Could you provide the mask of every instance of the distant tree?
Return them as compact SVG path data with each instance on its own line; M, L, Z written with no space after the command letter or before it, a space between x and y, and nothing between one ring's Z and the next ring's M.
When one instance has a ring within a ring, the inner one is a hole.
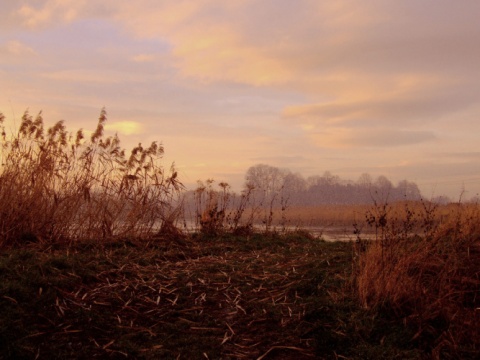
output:
M317 175L311 176L307 179L307 183L309 188L316 187L322 187L331 186L340 183L340 177L336 175L333 175L330 171L326 171L322 176Z
M289 198L286 189L288 175L291 174L289 170L282 170L276 167L263 164L258 164L247 169L245 187L253 189L253 194L252 198L255 203L254 207L263 213L263 221L268 232L273 220L273 209L276 207L280 207L285 208Z
M314 176L309 176L306 180L306 182L307 190L314 186L319 185L321 182L321 176L317 175L312 175Z
M307 182L299 173L295 174L290 172L286 172L284 182L285 180L285 191L288 195L289 193L290 198L294 197L298 197L298 195L304 192L307 188Z
M381 189L391 190L393 188L393 184L392 183L386 176L382 175L381 175L379 176L378 176L375 182L375 186Z
M280 191L284 186L285 172L275 167L263 164L259 164L248 168L246 175L246 184L253 186L256 192L262 195L268 201Z
M398 183L396 190L399 198L404 198L407 200L420 200L421 198L421 194L419 189L416 183L407 181L408 180L403 180Z
M385 175L381 175L377 177L374 183L374 188L372 194L374 200L380 203L385 203L393 199L393 184Z
M334 185L340 183L340 177L336 175L334 175L329 171L325 171L322 177L322 183L326 185Z
M362 173L359 178L358 177L357 184L361 187L365 188L369 188L372 186L373 182L373 180L370 174L366 173Z
M323 175L314 175L304 179L300 174L263 164L252 166L246 173L246 184L254 189L253 194L258 208L264 209L274 207L284 208L286 204L305 205L334 204L367 204L372 202L383 203L404 200L421 200L421 194L417 185L413 181L401 180L396 187L385 175L380 175L374 180L370 174L364 173L355 181L344 180L328 171L324 171Z

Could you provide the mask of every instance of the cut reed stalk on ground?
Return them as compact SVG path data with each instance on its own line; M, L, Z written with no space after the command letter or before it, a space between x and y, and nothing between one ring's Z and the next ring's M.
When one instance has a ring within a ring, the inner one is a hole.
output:
M214 238L200 234L193 238L176 239L151 239L147 241L80 242L67 246L58 244L23 250L9 250L0 254L0 270L3 280L0 284L0 358L9 359L44 357L63 359L83 358L188 359L218 359L276 359L349 358L354 359L377 358L380 354L413 359L418 357L418 351L394 340L405 330L391 331L379 317L374 318L358 307L346 288L351 268L352 255L350 245L345 243L328 243L294 234L286 236L253 234L246 237L226 235ZM377 335L381 330L386 340L381 342Z

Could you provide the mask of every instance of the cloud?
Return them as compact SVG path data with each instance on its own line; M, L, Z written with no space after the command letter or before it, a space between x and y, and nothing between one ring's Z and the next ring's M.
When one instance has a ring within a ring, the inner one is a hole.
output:
M174 48L173 55L178 58L177 66L183 76L196 78L205 82L234 82L258 86L265 85L271 85L283 82L291 77L290 71L286 68L275 58L258 52L253 48L241 44L234 33L229 33L227 29L212 30L212 35L199 34L198 36L192 36L187 40L182 41L181 45Z
M156 56L153 54L138 54L134 56L133 55L132 60L135 62L140 63L144 63L153 62L156 60Z
M161 2L150 0L139 0L135 2L106 0L100 3L83 0L44 0L33 2L25 2L10 11L27 27L38 28L76 21L83 18L100 18L117 23L140 38L160 39L171 44L171 54L180 75L204 82L233 82L258 86L282 86L306 90L313 89L316 93L328 96L333 94L323 79L347 73L350 81L358 77L368 77L372 74L412 73L419 70L450 69L459 64L474 66L480 55L480 51L476 45L479 36L474 15L479 7L475 2L462 3L462 7L442 1L440 5L428 11L419 11L417 1L404 1L400 4L394 1L365 1L360 5L357 1L345 0L333 2L272 0L234 0L230 1L206 0L191 1L185 0ZM457 22L446 21L451 15ZM385 89L382 83L376 87ZM395 12L404 16L394 16ZM462 56L466 52L471 56Z
M397 124L400 120L403 127L406 124L418 124L419 119L425 123L456 112L476 102L473 94L464 94L457 96L446 91L438 94L430 92L416 96L416 94L410 94L409 97L379 95L377 99L366 99L362 101L356 101L340 100L316 104L297 105L289 106L282 111L283 116L286 120L299 122L303 124L313 124L320 126L331 124L349 124L357 127L359 123L363 125Z
M322 131L314 131L309 133L308 136L316 146L331 148L364 148L387 147L394 147L419 144L425 142L435 140L436 136L433 132L429 131L408 130L387 128L358 128L358 129L338 127L332 127Z
M321 98L319 102L286 106L281 112L284 123L300 128L316 145L326 147L381 146L393 146L421 144L437 137L433 132L446 134L444 130L449 126L447 119L457 118L457 123L461 122L462 112L477 105L476 86L472 84L470 79L453 78L442 73L426 72L427 73L383 74L371 74L357 78L353 77L349 84L343 75L332 76L328 79L333 83L332 89L325 86L324 100L318 93L311 98ZM381 139L393 139L385 141Z
M35 50L31 47L20 41L16 40L11 40L0 46L0 54L3 54L5 56L9 56L17 58L17 59L24 56L29 56L36 55Z
M364 85L354 82L344 91L335 91L332 95L332 100L315 103L288 106L282 110L282 122L300 128L316 146L339 148L370 147L395 147L407 145L417 145L434 140L438 137L432 129L439 133L442 132L441 124L443 119L453 116L476 102L475 94L466 91L460 92L452 91L456 82L440 75L426 74L409 74L399 75L395 74L378 82L391 84L384 92L370 84ZM376 76L372 74L371 79L375 82Z
M470 0L461 7L442 0L434 9L428 9L414 1L367 1L360 4L355 1L320 2L314 1L228 1L201 0L197 2L184 1L159 3L151 1L142 2L143 6L131 3L121 3L115 16L118 22L140 37L160 38L170 44L170 58L180 77L179 81L195 81L208 86L233 83L300 94L305 98L299 104L292 103L280 113L288 125L300 128L309 136L322 130L331 133L341 133L353 144L369 143L384 146L377 135L370 139L368 134L376 134L378 126L403 135L390 145L419 144L432 139L434 133L426 127L458 112L477 101L478 83L471 78L480 60L480 48L475 45L480 39L480 30L474 15L479 6ZM339 144L335 141L325 141L320 143Z
M49 0L40 2L39 6L32 6L28 4L25 4L20 7L17 12L18 16L22 19L22 24L27 27L33 29L47 26L56 21L67 22L71 22L79 17L80 13L84 10L87 3L81 0L77 1L63 0Z
M156 3L149 7L145 7L129 4L123 4L117 14L117 20L125 25L139 36L159 37L171 43L172 47L172 56L175 60L179 73L184 77L196 79L202 82L234 82L255 85L266 85L277 84L291 78L291 72L276 55L270 52L268 47L259 48L246 30L251 28L255 29L259 23L251 23L247 27L248 17L255 13L254 6L256 10L263 7L254 1L235 1L223 2L203 0L198 2L184 1L165 3ZM264 18L263 21L272 20ZM270 3L269 8L274 7ZM141 23L136 19L142 19Z
M30 29L42 29L56 26L60 23L61 24L71 23L78 20L88 18L102 18L107 19L112 16L113 10L118 2L109 0L98 2L94 2L87 0L39 0L35 1L25 1L19 4L14 7L10 6L11 11L9 16L14 18L24 27Z
M480 160L480 152L476 151L472 151L468 152L443 152L435 154L435 157L442 159L450 159L455 161L455 162L459 161L463 162L478 161Z
M172 150L185 164L207 163L205 169L226 168L241 153L241 166L248 166L257 158L272 159L288 150L286 161L297 158L303 168L325 166L331 170L356 166L373 168L387 164L406 164L421 153L431 158L439 151L453 153L470 153L478 147L480 75L478 68L480 61L480 27L477 19L480 8L478 0L464 0L461 5L447 0L420 2L416 0L349 0L327 1L305 0L185 0L167 1L145 0L130 1L122 0L3 0L0 15L0 56L3 88L0 101L7 108L10 99L22 108L35 106L83 124L86 109L94 114L104 105L117 121L117 131L136 131L125 122L141 122L149 132L130 134L128 138L160 135L173 142Z
M106 1L70 0L2 0L2 12L0 12L0 28L9 31L16 29L22 29L34 31L55 27L59 25L72 23L78 20L88 18L101 18L108 19L112 14L118 1L104 0Z
M38 73L39 77L57 82L57 84L74 84L78 85L85 84L89 85L101 84L113 86L114 85L118 86L120 84L126 86L130 84L138 84L147 81L147 75L137 71L138 72L128 71L128 67L119 65L117 68L97 70L98 69L79 69L53 70ZM155 76L149 76L150 79L155 79Z

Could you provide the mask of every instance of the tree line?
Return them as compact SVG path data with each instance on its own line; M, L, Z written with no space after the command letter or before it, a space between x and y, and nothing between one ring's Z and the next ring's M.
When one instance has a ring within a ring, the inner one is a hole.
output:
M306 206L330 204L369 204L374 201L381 202L392 202L406 200L411 201L420 200L422 196L416 183L406 180L399 181L395 186L386 176L381 175L375 178L365 172L355 181L342 179L328 171L321 175L316 175L305 178L300 173L294 173L287 169L282 169L264 164L258 164L249 168L246 172L244 190L250 187L257 197L269 202L274 202L278 207L285 203L291 205Z

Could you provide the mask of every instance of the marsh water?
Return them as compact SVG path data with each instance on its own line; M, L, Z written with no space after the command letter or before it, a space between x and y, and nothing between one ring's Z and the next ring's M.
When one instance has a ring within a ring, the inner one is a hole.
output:
M269 230L281 232L286 231L286 232L303 231L326 241L353 241L357 240L357 235L354 234L354 227L349 227L321 226L311 226L305 225L303 226L288 226L284 227L280 226L272 226ZM184 228L188 232L195 232L199 230L199 226L192 222L188 222ZM375 234L369 233L361 233L360 237L366 240L375 239ZM261 232L265 230L265 226L261 224L256 224L252 227L257 231Z

